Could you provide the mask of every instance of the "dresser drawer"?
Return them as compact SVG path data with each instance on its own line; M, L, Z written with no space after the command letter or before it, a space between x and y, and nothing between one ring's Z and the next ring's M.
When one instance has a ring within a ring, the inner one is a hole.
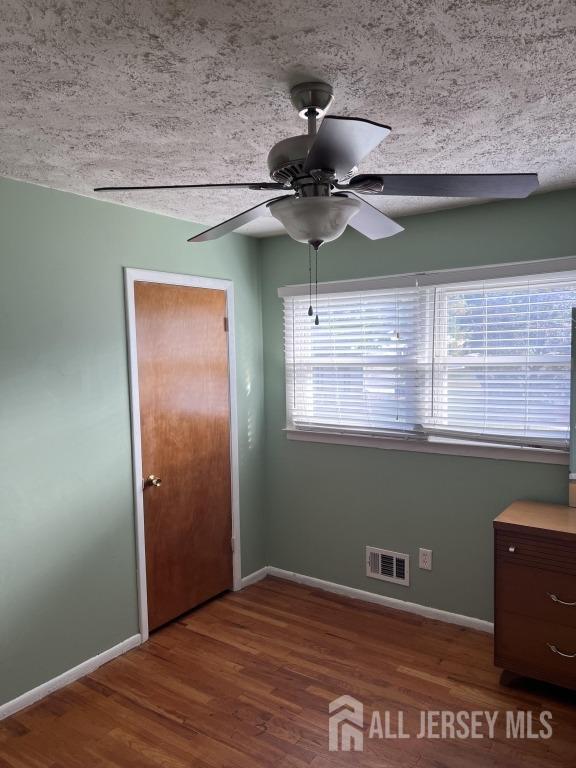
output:
M512 563L541 569L547 571L555 571L576 577L576 539L572 541L555 537L554 535L536 534L530 535L520 531L496 530L495 535L495 556L497 565L501 563Z
M520 565L507 559L496 564L496 612L517 613L551 623L564 625L576 628L576 576L567 575L558 571L549 571L532 566Z
M502 613L495 638L495 656L496 664L512 671L533 676L569 687L576 687L576 628L552 624L516 614Z

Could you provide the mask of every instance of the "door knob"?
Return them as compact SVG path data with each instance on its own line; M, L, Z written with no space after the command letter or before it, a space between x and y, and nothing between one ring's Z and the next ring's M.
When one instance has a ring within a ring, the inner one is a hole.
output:
M156 475L150 474L147 478L144 484L145 486L160 487L162 483L162 480L158 477L154 476Z

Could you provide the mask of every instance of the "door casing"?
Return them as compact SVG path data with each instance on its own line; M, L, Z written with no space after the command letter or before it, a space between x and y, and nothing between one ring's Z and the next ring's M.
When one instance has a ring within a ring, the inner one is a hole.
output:
M135 507L135 520L137 567L137 583L140 632L144 643L149 637L146 575L146 561L144 531L144 509L138 373L138 364L136 340L136 320L134 296L134 282L146 282L221 290L226 292L228 327L228 354L230 414L231 503L233 550L233 587L235 591L241 589L241 558L240 535L239 485L237 394L234 298L233 282L228 280L129 268L124 268L130 396L133 477Z

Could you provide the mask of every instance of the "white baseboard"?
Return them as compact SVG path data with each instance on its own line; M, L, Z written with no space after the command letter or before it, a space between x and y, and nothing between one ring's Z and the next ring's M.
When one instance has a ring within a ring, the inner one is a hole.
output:
M241 587L242 589L258 582L264 579L269 573L269 566L264 566L264 567L252 573L247 576L242 578L241 583Z
M141 635L137 634L125 640L111 648L83 662L71 669L4 704L0 705L0 720L8 717L42 699L46 696L92 672L104 664L134 648L141 644Z
M494 627L491 622L401 600L355 588L350 587L270 566L266 566L241 579L242 588L255 584L269 575L351 598L373 603L398 610L412 613L433 619L491 633ZM115 646L85 661L73 668L8 702L0 706L0 720L1 720L38 701L53 692L92 672L104 664L141 644L141 634L136 634Z
M474 629L489 633L493 633L493 623L491 622L401 600L355 588L284 570L270 565L267 570L268 574L273 576L355 599L378 604L387 607L420 615L425 617Z

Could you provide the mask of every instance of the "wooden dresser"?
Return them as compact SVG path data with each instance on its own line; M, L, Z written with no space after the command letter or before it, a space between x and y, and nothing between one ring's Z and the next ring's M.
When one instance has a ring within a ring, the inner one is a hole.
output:
M495 562L495 664L506 672L535 678L571 688L576 688L576 509L566 506L526 501L516 501L494 520ZM503 675L503 683L508 675Z

